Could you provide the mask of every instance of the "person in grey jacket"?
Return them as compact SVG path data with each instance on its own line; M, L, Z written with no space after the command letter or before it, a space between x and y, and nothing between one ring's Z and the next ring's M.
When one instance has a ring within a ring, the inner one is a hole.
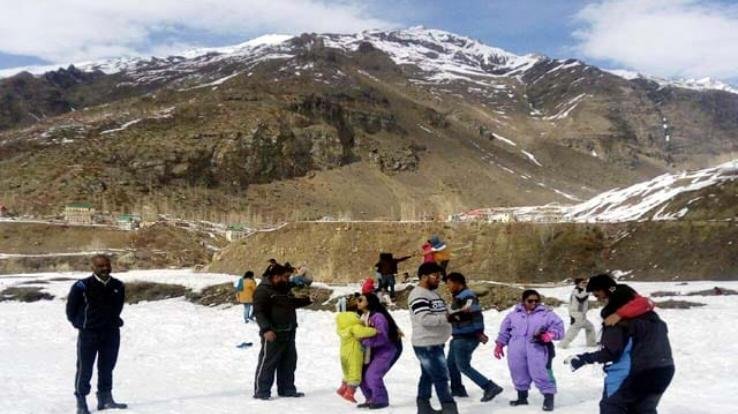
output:
M583 328L586 333L587 346L592 347L596 346L596 333L593 324L587 319L586 314L588 310L589 303L589 294L586 289L588 280L583 278L577 278L575 281L575 287L570 296L569 303L569 312L571 324L565 335L564 339L559 344L560 348L567 348L578 335Z
M448 314L445 301L435 292L439 285L443 269L435 263L423 263L418 270L419 283L411 292L408 298L412 327L412 344L416 355L420 362L421 370L421 376L419 380L417 402L418 414L458 414L457 406L451 394L449 384L449 375L444 352L445 344L451 336L452 327L448 320ZM429 402L434 388L443 410L434 410Z

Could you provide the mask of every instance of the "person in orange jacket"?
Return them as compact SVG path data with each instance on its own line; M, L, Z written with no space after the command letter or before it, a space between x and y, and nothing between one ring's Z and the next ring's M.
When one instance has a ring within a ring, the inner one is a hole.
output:
M253 310L253 298L256 285L254 278L254 273L251 271L247 271L238 281L236 285L236 301L244 305L244 321L247 323L254 321Z

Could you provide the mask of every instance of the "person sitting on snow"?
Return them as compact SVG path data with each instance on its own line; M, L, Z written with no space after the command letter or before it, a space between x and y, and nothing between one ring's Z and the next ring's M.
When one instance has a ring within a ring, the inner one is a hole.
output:
M633 412L642 413L656 413L656 409L661 397L670 384L675 370L668 335L667 325L659 318L657 314L643 305L643 299L632 289L626 285L619 285L608 275L598 275L590 280L587 289L606 304L600 313L606 321L625 307L631 311L630 318L624 319L620 316L613 317L610 321L617 320L615 324L605 325L603 329L601 350L569 357L566 361L574 372L586 364L602 363L606 374L603 396L600 402L600 414L616 414Z

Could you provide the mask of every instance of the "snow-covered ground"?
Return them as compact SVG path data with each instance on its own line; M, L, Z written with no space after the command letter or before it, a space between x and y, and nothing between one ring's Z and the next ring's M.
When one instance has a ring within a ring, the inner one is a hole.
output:
M228 413L289 411L293 413L350 413L357 410L333 394L340 379L337 338L331 312L299 311L299 321L297 386L308 395L302 400L282 399L265 402L251 399L258 348L238 349L234 346L243 341L257 341L256 325L243 325L240 307L205 307L176 299L125 306L122 349L115 375L115 397L130 404L129 413ZM74 409L73 387L76 333L64 317L64 297L72 281L53 281L44 285L57 299L33 303L0 302L0 380L2 392L0 413L68 413ZM677 374L661 405L661 412L672 414L708 414L732 412L738 404L736 372L738 368L738 301L735 296L691 297L685 299L708 304L704 307L690 310L659 310L660 315L668 322L677 366ZM561 350L554 363L559 388L557 412L574 414L597 413L603 376L599 366L588 366L573 374L561 363L567 355L584 351L581 335L571 350ZM542 399L536 392L532 393L532 406L511 409L507 402L514 394L506 363L492 358L492 345L485 345L476 350L474 362L478 368L505 387L504 393L491 403L479 404L480 390L466 380L472 398L459 400L461 413L539 413ZM407 340L402 357L387 379L392 406L385 413L415 413L414 400L419 367ZM202 275L180 270L133 272L116 275L126 281L149 280L183 284L196 289L234 279L231 275ZM709 289L716 285L738 290L738 282L690 282L686 285L667 283L631 283L639 292L648 293L660 290L687 292ZM85 276L81 273L0 276L0 289L31 280ZM485 315L489 334L494 335L505 312L488 311ZM541 293L564 299L568 295L569 287L540 288ZM407 312L398 310L395 315L404 332L411 332ZM555 310L563 317L567 316L565 306ZM600 322L593 311L590 316L594 323Z

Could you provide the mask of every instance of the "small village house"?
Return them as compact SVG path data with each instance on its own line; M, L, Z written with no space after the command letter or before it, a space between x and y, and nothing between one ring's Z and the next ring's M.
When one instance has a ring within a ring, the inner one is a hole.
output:
M65 221L71 224L92 225L95 212L94 208L90 203L82 202L72 203L65 206L64 213Z
M122 214L117 217L116 223L120 229L127 230L134 230L140 227L141 219L138 215L130 214Z
M230 225L226 230L226 240L231 241L239 240L245 238L248 234L248 229L242 225L238 224L236 225Z

